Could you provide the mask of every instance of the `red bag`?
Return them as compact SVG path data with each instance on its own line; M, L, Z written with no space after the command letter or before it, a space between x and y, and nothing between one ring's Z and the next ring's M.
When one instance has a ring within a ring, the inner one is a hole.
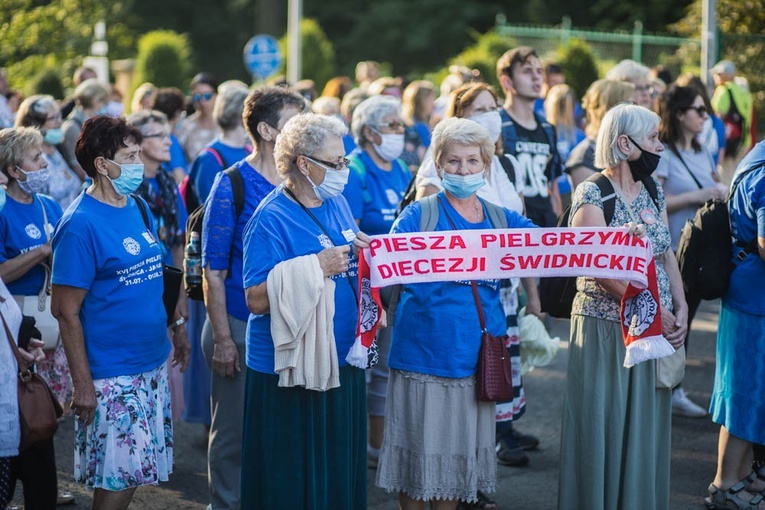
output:
M497 337L488 332L482 307L480 301L476 283L471 281L473 293L479 317L482 334L482 340L480 348L476 373L476 394L477 400L487 402L508 401L513 399L514 393L512 378L512 370L509 352L507 348L508 335L504 335Z

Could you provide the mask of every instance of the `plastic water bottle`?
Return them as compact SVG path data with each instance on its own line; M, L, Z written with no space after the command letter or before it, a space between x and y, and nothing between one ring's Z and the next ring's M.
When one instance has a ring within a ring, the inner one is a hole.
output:
M185 287L189 289L197 287L201 287L202 283L201 245L199 232L192 232L188 243L185 250L184 269Z

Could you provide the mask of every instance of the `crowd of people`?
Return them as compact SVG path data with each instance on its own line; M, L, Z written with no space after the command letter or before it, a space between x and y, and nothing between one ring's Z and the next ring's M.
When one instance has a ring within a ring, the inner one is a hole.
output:
M359 254L375 235L428 231L555 227L568 205L570 227L630 227L629 234L648 238L655 257L663 335L675 349L688 348L690 325L702 299L684 287L675 255L683 226L707 200L729 198L736 267L721 307L711 415L720 428L719 462L704 501L708 508L765 508L765 438L761 426L765 408L750 384L763 376L765 311L750 295L765 278L765 141L755 145L753 98L731 62L721 61L711 71L717 87L711 92L698 77L622 60L584 92L565 84L565 63L544 63L532 47L508 49L497 61L497 90L474 71L454 66L439 88L427 81L380 76L377 62L360 62L355 78L333 77L319 94L311 80L290 84L281 78L256 88L199 72L186 91L143 84L136 90L127 115L91 69L77 69L71 98L10 94L4 72L0 77L0 313L8 326L0 334L23 349L22 365L35 366L61 405L75 416L74 478L93 491L93 509L127 509L137 487L167 481L173 469L173 422L199 423L207 436L209 509L268 508L365 509L368 469L375 469L377 486L397 494L401 509L495 509L497 465L524 466L539 439L514 427L528 406L521 376L519 314L545 319L536 278L415 283L382 292L388 314L377 334L378 364L364 371L345 360L357 333ZM671 414L702 418L708 411L690 400L681 387L657 388L654 360L626 368L619 311L626 281L579 277L573 305L561 438L558 508L670 508ZM58 486L52 438L20 450L15 384L0 384L3 435L0 439L0 506L11 502L17 479L23 482L26 509L49 509L75 500ZM498 403L477 400L475 385L481 328L507 338L514 398ZM43 346L20 327L27 303L46 299L59 327L59 341ZM0 352L5 375L21 370L3 339ZM168 279L169 266L186 267L188 293ZM202 273L194 293L189 277L196 248Z

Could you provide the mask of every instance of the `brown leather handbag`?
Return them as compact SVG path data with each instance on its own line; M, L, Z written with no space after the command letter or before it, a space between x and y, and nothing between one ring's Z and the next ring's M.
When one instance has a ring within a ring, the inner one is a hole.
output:
M23 451L38 442L52 438L58 427L58 419L63 413L63 409L44 380L30 369L25 369L26 363L21 357L16 342L4 317L0 314L7 337L18 363L18 379L17 388L21 438L19 449Z
M507 348L508 335L494 336L488 331L476 283L471 281L472 290L478 313L482 335L482 339L479 354L476 375L476 392L477 400L488 402L499 402L512 400L514 396L512 377L512 370L509 352Z

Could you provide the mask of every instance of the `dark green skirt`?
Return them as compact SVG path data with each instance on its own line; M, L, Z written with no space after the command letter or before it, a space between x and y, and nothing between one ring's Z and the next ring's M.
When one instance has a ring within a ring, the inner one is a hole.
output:
M340 387L324 392L312 391L301 388L278 388L278 376L247 370L244 418L241 481L241 509L312 509L353 510L366 508L366 448L367 440L365 375L363 370L344 366L340 371Z

